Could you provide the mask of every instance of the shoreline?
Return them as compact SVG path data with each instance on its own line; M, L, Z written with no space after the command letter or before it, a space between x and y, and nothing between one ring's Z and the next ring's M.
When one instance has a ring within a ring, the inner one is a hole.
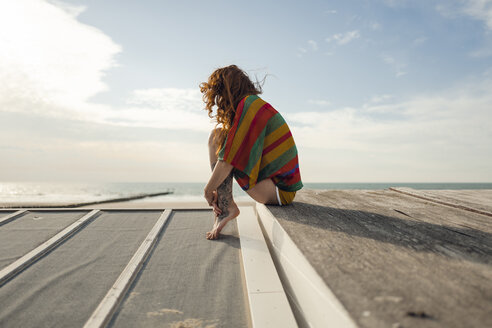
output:
M10 201L4 202L0 201L0 209L33 209L52 208L75 209L87 208L104 209L129 209L133 208L138 209L159 209L171 207L179 209L184 208L210 208L201 195L176 195L170 194L155 197L141 194L136 196L113 199L107 199L91 202L81 202L78 200L75 202L53 202L55 201L39 202L22 201L14 202ZM312 192L316 194L330 191L333 192L355 191L364 192L374 192L382 190L407 193L412 190L428 197L433 197L432 193L436 192L442 196L446 196L446 200L453 202L457 201L456 197L463 192L479 192L484 194L485 198L492 197L492 188L488 189L416 189L401 187L391 187L384 189L371 189L367 188L355 189L315 189L306 187L301 190ZM236 203L240 206L253 206L256 202L247 195L235 196Z

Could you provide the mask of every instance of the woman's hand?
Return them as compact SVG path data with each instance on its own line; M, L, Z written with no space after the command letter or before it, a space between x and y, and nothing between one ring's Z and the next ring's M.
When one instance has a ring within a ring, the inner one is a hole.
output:
M214 201L216 204L217 200L217 192L212 190L208 190L206 187L204 190L204 196L209 206L213 206Z
M209 206L213 207L213 210L216 215L220 215L222 212L217 203L218 197L217 191L210 191L206 189L204 191L204 196Z
M218 216L221 214L222 214L222 210L218 207L218 195L217 191L214 191L214 197L211 207L212 205L214 213Z

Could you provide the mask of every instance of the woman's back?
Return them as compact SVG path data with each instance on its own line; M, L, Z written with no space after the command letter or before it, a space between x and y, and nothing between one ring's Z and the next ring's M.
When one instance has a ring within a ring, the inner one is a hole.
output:
M245 191L251 188L258 182L270 177L280 189L287 191L296 191L302 188L298 162L297 149L289 128L283 117L268 103L256 95L246 97L239 103L231 130L229 132L219 155L219 160L223 160L234 166L236 180Z

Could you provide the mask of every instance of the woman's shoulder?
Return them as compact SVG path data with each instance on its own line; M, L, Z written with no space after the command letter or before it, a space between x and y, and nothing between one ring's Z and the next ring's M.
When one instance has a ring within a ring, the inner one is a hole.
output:
M268 107L273 109L273 107L266 101L261 97L258 95L253 95L248 95L243 98L241 102L246 107Z
M252 105L254 105L250 107L255 107L260 110L261 108L261 112L266 114L267 112L268 114L267 116L281 115L280 114L270 103L266 101L262 98L257 95L253 95L248 98L248 103Z
M250 95L246 95L242 100L242 101L247 102L252 102L256 100L261 99L258 95L252 94Z

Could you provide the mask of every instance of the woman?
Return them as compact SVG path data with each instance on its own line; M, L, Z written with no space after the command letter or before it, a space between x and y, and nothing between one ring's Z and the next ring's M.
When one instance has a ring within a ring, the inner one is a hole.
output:
M261 93L261 86L253 84L245 72L234 65L216 69L206 82L199 84L209 116L216 119L218 128L212 131L209 140L209 152L212 174L204 190L204 195L209 205L213 207L216 216L214 226L206 235L207 239L217 239L224 226L239 215L239 210L232 197L232 176L239 184L255 201L265 204L287 205L293 202L296 191L302 188L298 162L297 150L289 128L280 114L270 105L257 96ZM217 106L216 115L213 114L213 106Z

